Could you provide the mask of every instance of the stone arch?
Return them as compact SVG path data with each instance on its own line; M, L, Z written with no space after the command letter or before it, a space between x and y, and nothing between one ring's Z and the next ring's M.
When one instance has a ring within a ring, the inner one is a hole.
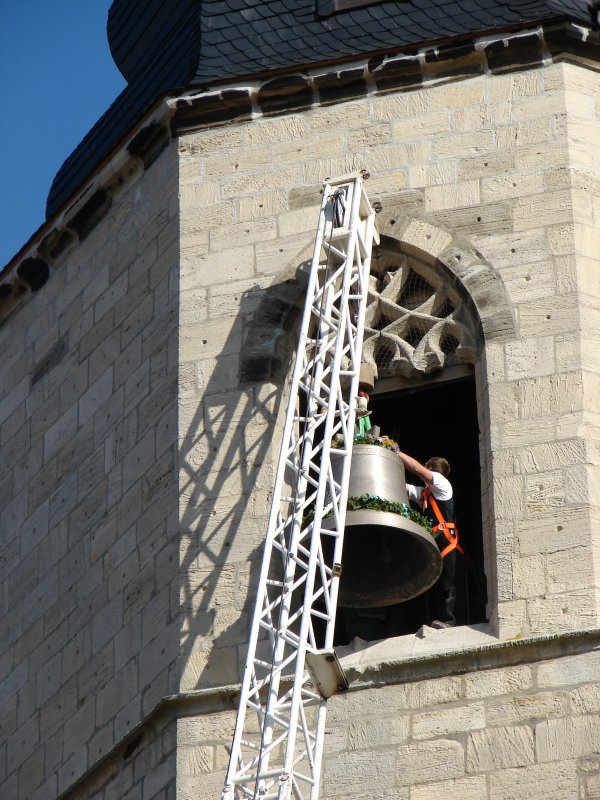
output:
M484 342L514 337L515 325L504 286L498 275L475 248L464 239L420 219L405 217L399 220L393 209L378 215L381 243L372 260L369 302L366 319L364 357L381 373L380 377L425 375L448 366L476 363L484 352Z
M372 263L371 293L366 321L364 353L376 363L375 343L388 347L395 334L410 332L404 347L396 341L394 368L385 377L397 377L402 388L434 386L435 380L447 367L465 366L472 368L479 439L479 471L470 476L475 481L480 479L481 499L481 566L487 579L488 592L487 617L493 624L496 615L498 572L493 491L491 477L493 465L489 376L494 364L489 361L489 347L516 338L515 322L506 290L498 273L465 238L421 219L408 217L390 208L378 215L377 223L381 239L379 250L383 255L382 264ZM413 303L406 309L403 288L411 269L418 275ZM440 347L441 336L448 330L455 336L456 347ZM386 259L395 257L401 268L388 277ZM377 316L381 311L389 319L378 324ZM423 329L411 333L411 325L416 321ZM387 329L387 336L378 334Z

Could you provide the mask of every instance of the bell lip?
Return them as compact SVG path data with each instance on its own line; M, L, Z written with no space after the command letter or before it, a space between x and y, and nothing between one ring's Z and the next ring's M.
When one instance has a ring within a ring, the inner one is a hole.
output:
M419 586L418 590L408 592L400 599L396 598L386 599L378 598L377 602L361 593L354 593L353 589L343 584L343 562L342 566L342 582L338 599L338 604L360 608L383 607L405 602L421 595L433 586L440 578L443 566L443 560L434 538L421 526L400 514L370 509L360 509L346 512L345 527L345 536L349 534L346 529L356 526L379 526L387 528L396 528L409 535L417 538L427 545L431 557L436 567L429 572L428 580ZM334 522L333 516L323 520L322 525L323 529L332 529Z

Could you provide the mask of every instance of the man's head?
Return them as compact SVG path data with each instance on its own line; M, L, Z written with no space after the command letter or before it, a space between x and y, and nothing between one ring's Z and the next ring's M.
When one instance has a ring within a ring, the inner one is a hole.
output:
M449 462L445 458L441 457L431 457L424 466L432 472L436 472L441 474L445 477L449 476L451 469Z

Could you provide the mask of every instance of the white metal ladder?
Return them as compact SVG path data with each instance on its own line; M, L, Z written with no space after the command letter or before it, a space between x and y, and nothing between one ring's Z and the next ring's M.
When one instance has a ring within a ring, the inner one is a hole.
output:
M230 760L222 800L318 799L327 697L337 689L323 684L314 671L337 661L332 651L350 466L372 244L376 234L374 213L358 176L325 183L319 221L268 527ZM336 474L342 476L338 484L334 478L333 465L337 460Z

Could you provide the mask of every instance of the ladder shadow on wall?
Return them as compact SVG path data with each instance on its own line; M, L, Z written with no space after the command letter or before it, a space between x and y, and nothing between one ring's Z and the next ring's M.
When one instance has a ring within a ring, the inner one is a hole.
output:
M285 380L296 341L305 283L291 272L288 278L265 289L257 286L231 298L238 302L238 314L210 375L198 393L197 407L188 424L186 436L180 439L180 528L182 535L180 559L180 607L183 612L181 645L183 688L188 690L238 682L247 644L268 517L277 454L271 452L272 445L277 446L277 423ZM305 263L297 271L305 271Z

